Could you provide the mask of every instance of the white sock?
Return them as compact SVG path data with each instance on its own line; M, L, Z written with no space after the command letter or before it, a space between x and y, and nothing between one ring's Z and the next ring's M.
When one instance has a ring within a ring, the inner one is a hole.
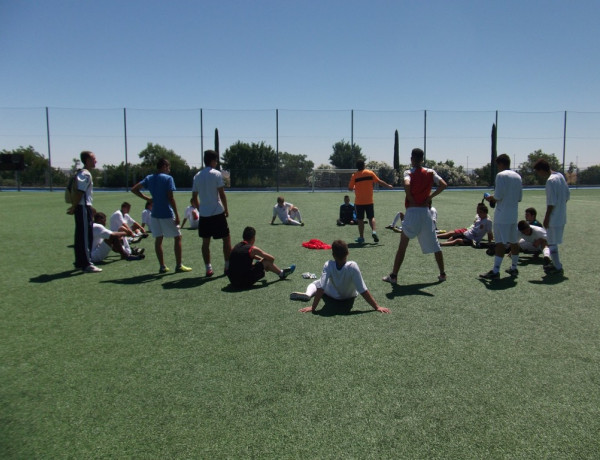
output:
M501 256L495 256L494 259L494 264L493 271L494 273L498 273L500 269L501 263L502 265L503 257Z
M512 262L511 269L517 269L518 262L519 258L519 256L517 253L516 255L512 255L511 258Z
M562 269L562 264L560 261L559 253L558 250L558 246L555 244L551 244L553 245L549 245L550 251L550 256L555 268L559 270Z

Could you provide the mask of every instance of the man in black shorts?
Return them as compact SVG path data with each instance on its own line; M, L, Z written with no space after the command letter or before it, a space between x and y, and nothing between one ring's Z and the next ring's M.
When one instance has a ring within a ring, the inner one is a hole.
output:
M224 181L221 172L216 169L218 154L212 150L208 150L204 152L205 167L193 178L192 199L192 205L199 209L199 221L198 232L202 240L202 254L206 269L206 276L211 277L214 272L211 264L210 245L210 238L223 239L224 270L227 274L229 263L229 255L231 251L231 240L227 222L228 212L227 200L224 189Z
M230 254L229 264L228 277L232 285L237 288L248 288L257 281L265 277L265 271L270 271L278 275L282 280L295 271L295 264L282 270L277 267L274 262L275 258L254 245L255 241L256 231L253 227L245 227L243 234L243 241L235 245Z

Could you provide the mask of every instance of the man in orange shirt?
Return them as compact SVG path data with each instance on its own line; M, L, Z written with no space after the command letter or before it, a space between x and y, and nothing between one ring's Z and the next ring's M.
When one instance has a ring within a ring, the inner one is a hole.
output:
M373 191L376 182L391 190L393 186L380 179L374 172L365 168L365 162L359 159L356 164L357 172L353 174L349 183L348 190L355 192L355 204L359 234L359 238L355 240L358 243L364 243L364 220L365 212L372 231L372 236L375 242L380 241L376 232L376 225L374 215L374 208Z

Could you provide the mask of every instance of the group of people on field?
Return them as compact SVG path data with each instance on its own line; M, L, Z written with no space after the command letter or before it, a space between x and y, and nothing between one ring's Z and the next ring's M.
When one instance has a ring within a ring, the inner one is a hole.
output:
M400 241L394 258L392 270L383 280L394 285L398 283L398 275L411 239L417 238L424 254L433 253L439 270L438 281L445 281L447 277L439 238L448 238L444 245L479 243L484 235L495 236L495 253L493 269L479 277L492 280L500 277L500 268L508 247L511 255L511 267L505 271L512 276L518 276L517 264L520 245L534 252L543 250L545 258L544 271L549 274L563 274L558 248L562 241L566 217L566 203L571 196L563 175L551 170L547 161L541 158L534 166L535 174L545 181L547 206L542 228L535 219L518 221L518 204L522 198L522 184L520 175L510 169L510 157L505 154L496 157L497 171L494 193L484 197L495 210L493 225L488 218L488 208L483 202L478 205L475 222L471 227L442 234L437 233L435 209L431 201L447 188L447 183L432 169L423 167L424 151L416 147L411 153L411 168L405 171L403 178L406 212L396 216L402 221ZM147 224L152 231L160 274L170 271L165 264L162 245L164 237L173 238L177 272L192 271L182 261L181 228L188 220L192 228L197 227L202 241L202 254L208 278L214 274L211 262L210 239L222 239L225 274L234 287L247 288L264 277L267 270L283 279L294 271L295 265L282 269L275 265L275 258L256 246L256 229L247 226L242 233L242 241L232 247L227 218L229 214L223 176L218 168L218 153L208 149L204 154L204 168L194 176L190 203L180 227L180 218L174 196L175 186L168 160L160 159L157 164L157 171L133 186L131 191L146 202L141 229ZM324 265L321 277L309 285L306 292L293 292L290 298L306 301L314 297L312 305L299 311L315 311L323 295L339 300L353 298L360 294L377 311L388 313L389 309L380 306L368 291L356 262L347 260L349 252L347 243L337 239L332 245L333 258ZM97 162L92 152L82 152L81 157L84 168L78 173L76 184L79 195L68 212L75 215L75 266L85 272L102 271L93 264L89 239L92 235L92 183L90 171ZM364 243L365 222L369 223L373 240L378 243L373 198L376 183L390 189L394 188L365 167L364 161L357 161L357 170L351 178L347 189L355 192L355 205L351 205L347 195L340 210L338 225L357 224L359 233L356 243ZM278 196L271 223L278 217L282 223L289 225L304 225L298 208ZM127 235L117 234L113 238L122 238ZM391 227L396 229L396 220Z

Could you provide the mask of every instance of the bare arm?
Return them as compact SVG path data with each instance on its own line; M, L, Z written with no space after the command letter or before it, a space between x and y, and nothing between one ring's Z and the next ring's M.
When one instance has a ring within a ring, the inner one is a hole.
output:
M434 193L432 193L429 197L428 202L430 203L433 198L438 195L442 193L447 187L447 183L442 179L440 179L440 181Z
M250 252L250 254L254 259L265 260L270 262L274 262L275 258L271 255L265 252L259 248L255 246L254 246Z
M371 294L369 290L367 290L360 294L365 300L373 309L382 313L390 313L390 310L387 308L379 306Z
M131 192L137 196L147 201L152 201L151 197L148 196L141 192L142 187L143 187L141 182L140 181L131 188Z
M324 293L324 289L321 287L316 290L315 297L314 297L312 306L306 307L301 308L299 311L304 313L305 312L315 312L318 305Z
M554 208L554 206L552 205L548 205L546 211L546 212L543 223L544 228L548 228L549 224L550 217Z
M175 202L173 191L168 191L167 194L169 202L173 210L175 217L175 224L178 225L180 224L179 216L177 208L176 201Z
M225 217L228 217L229 215L228 211L228 207L226 195L224 189L224 187L220 187L219 189L218 187L218 193L224 208Z

